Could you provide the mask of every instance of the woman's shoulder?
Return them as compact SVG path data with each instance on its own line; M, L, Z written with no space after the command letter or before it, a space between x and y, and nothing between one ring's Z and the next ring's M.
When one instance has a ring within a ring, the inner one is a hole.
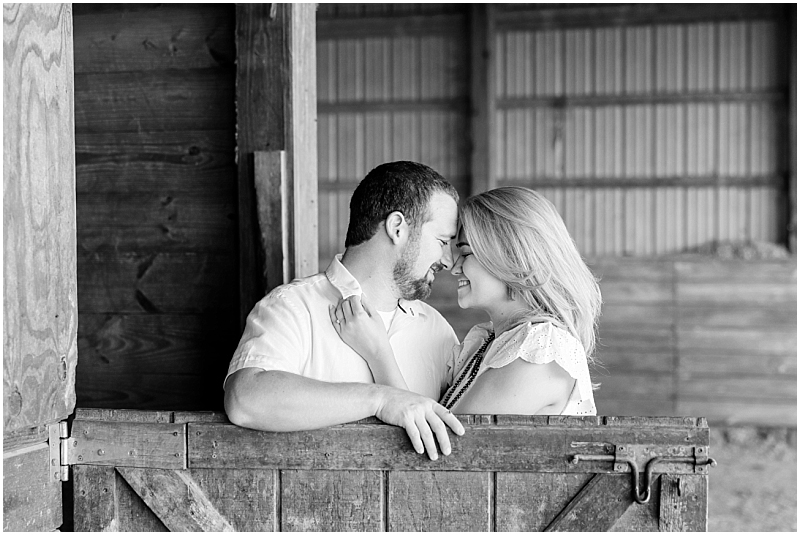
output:
M549 321L527 321L502 334L497 340L495 349L492 353L492 359L486 363L488 367L501 367L518 358L536 364L545 364L555 360L563 366L564 361L571 361L577 364L586 363L586 356L585 351L580 341L565 329Z

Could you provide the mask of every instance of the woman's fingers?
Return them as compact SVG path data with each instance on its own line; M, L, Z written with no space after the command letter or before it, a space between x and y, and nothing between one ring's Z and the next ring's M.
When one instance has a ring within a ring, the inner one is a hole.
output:
M433 434L427 420L424 418L419 418L414 421L420 433L420 438L431 460L438 460L438 455L436 445ZM449 449L449 439L446 443Z
M456 434L460 436L464 434L464 427L455 415L449 410L438 404L434 405L434 411L447 426Z

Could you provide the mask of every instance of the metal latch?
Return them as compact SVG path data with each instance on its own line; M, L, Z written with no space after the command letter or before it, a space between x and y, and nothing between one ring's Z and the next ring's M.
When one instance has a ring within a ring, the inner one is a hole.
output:
M68 437L68 429L67 420L48 425L49 467L50 478L55 481L61 481L65 482L69 480L69 468L67 462L67 456L65 450L65 441Z
M614 455L575 454L572 459L572 464L577 464L581 461L610 461L614 463L614 472L626 472L630 470L632 474L633 491L634 499L637 503L643 504L649 501L651 494L652 475L659 463L685 463L694 464L694 473L707 473L707 465L716 466L716 461L708 456L708 448L704 446L699 446L692 448L683 446L677 447L669 447L650 445L617 445ZM644 493L640 492L640 467L643 463L645 467L645 474L646 486ZM685 453L693 454L686 457Z

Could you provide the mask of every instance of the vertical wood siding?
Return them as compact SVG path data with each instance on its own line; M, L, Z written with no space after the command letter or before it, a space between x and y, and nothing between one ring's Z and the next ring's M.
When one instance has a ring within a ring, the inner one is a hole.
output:
M320 5L317 48L319 180L320 225L319 244L320 266L324 268L334 254L343 251L349 213L349 199L358 182L372 169L382 163L405 159L421 162L434 168L465 194L469 187L467 172L468 153L465 103L467 88L465 19L456 15L441 29L420 30L410 35L395 31L406 15L454 13L454 9L445 5L413 5L402 11L399 5L356 5L349 11L345 5ZM356 17L371 17L356 34L343 37L336 30L336 24ZM373 18L393 14L390 18Z
M519 24L504 28L500 20L496 36L497 150L494 160L499 185L518 184L540 189L556 203L582 253L588 256L648 256L686 251L711 241L781 241L784 233L782 210L784 166L779 152L784 139L779 133L786 81L781 75L779 47L780 25L774 20L699 23L614 25L580 28L519 30Z

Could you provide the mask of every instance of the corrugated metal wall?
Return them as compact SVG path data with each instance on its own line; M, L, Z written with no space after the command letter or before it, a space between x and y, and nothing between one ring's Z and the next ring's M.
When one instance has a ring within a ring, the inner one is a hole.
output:
M785 223L783 167L779 156L781 113L785 113L785 80L781 75L778 41L781 27L773 20L552 29L520 29L514 13L497 14L494 79L496 135L495 173L497 185L518 184L538 189L555 203L584 256L645 256L686 251L711 241L780 241Z
M349 211L349 200L358 182L374 167L385 162L404 159L422 162L439 171L464 192L468 191L467 174L468 155L465 141L467 83L465 41L465 18L448 5L322 5L318 14L317 72L318 79L320 266L324 268L334 253L343 251ZM359 16L372 16L369 23L359 23ZM374 19L381 15L396 15L392 18Z

